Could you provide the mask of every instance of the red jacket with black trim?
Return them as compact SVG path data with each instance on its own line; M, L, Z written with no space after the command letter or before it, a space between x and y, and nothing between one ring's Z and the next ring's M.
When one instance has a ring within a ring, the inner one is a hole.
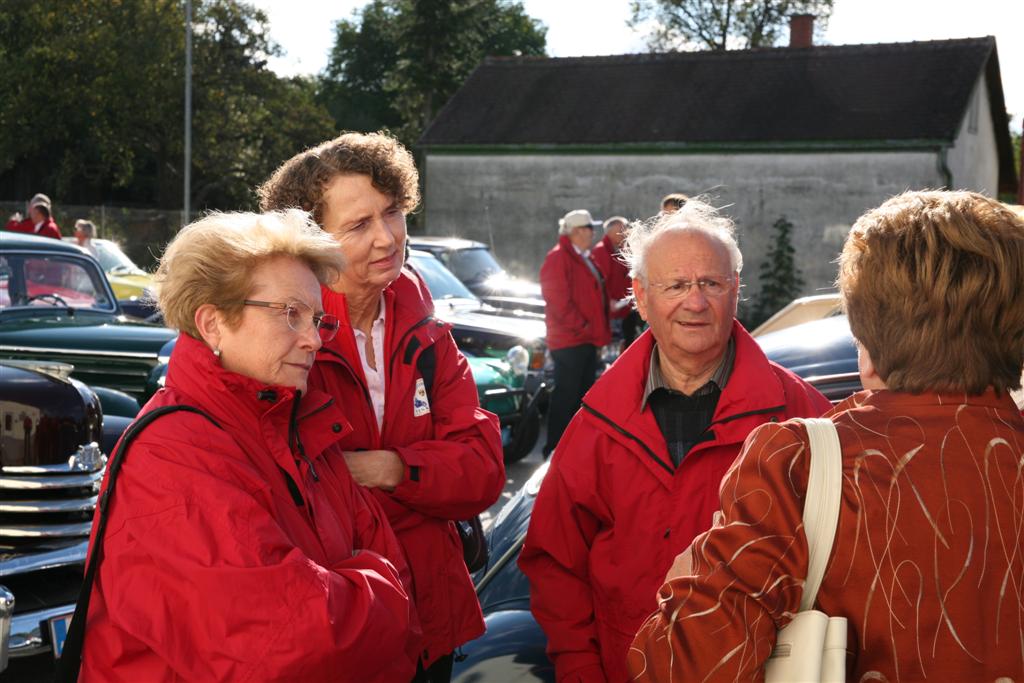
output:
M391 493L373 489L404 549L412 571L415 603L424 632L423 662L430 663L484 632L481 610L463 558L461 542L452 520L469 519L485 510L499 498L505 479L500 429L496 416L479 407L476 385L465 357L458 351L448 325L433 318L433 303L422 280L404 271L384 292L385 318L384 363L385 375L385 411L382 428L378 429L343 295L323 289L324 309L343 320L338 336L321 349L310 375L310 384L336 397L354 428L340 441L345 450L384 449L396 451L407 469L403 482ZM433 347L436 371L427 399L428 406L414 405L422 379L416 362L427 347Z
M103 555L90 601L81 674L81 681L182 681L245 680L381 682L407 681L413 676L421 640L406 586L411 580L400 547L377 502L352 480L337 444L349 429L335 401L316 391L299 398L294 389L267 385L224 370L206 345L182 333L172 354L166 385L147 404L143 411L183 403L203 410L217 425L194 413L176 412L160 417L144 429L128 449L111 502Z
M596 278L572 244L567 236L562 235L554 248L549 251L540 270L540 283L545 304L546 340L549 349L556 350L584 344L591 344L599 347L608 344L611 338L608 317L608 302L603 282Z
M604 278L609 307L609 314L612 319L621 319L626 317L631 310L631 306L625 306L616 310L614 304L628 295L631 284L631 280L628 273L629 269L625 263L620 260L620 254L607 235L592 249L591 256Z
M548 649L558 681L623 683L629 679L626 669L627 650L638 628L656 607L657 592L676 555L689 546L695 536L709 528L718 505L719 484L751 430L764 423L796 417L819 416L831 406L826 398L791 372L769 361L750 335L734 320L733 333L736 351L732 373L722 392L709 428L712 438L693 447L677 468L673 468L667 445L650 408L640 411L654 340L650 330L641 336L592 387L565 433L538 494L519 565L531 584L531 610L548 636Z

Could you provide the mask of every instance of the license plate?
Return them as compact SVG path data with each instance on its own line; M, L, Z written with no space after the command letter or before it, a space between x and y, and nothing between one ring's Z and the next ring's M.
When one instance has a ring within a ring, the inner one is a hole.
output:
M61 656L70 625L74 613L52 618L48 621L49 631L53 648L53 652L55 659Z

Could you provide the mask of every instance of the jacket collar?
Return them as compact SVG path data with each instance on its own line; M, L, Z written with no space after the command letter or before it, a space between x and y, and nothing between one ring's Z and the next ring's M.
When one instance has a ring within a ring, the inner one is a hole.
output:
M637 453L644 450L667 463L671 462L664 439L650 410L641 410L641 403L649 372L654 339L649 329L627 349L584 397L583 406L608 427L607 431L624 436L623 430L633 437L625 440ZM720 396L710 429L727 424L739 417L784 409L786 403L784 389L763 352L754 340L738 322L734 320L732 333L735 346L735 357L732 373ZM723 443L733 440L718 438L716 442Z
M291 387L267 384L224 369L207 344L181 332L176 342L168 368L166 386L187 396L189 403L209 414L223 424L238 424L248 429L252 426L251 419L279 421L286 429L293 410L296 390ZM325 392L313 391L301 396L296 416L300 420L309 415L320 411L332 400Z
M432 337L428 340L421 340L421 347L449 329L447 325L425 325L433 316L433 301L425 282L413 271L404 268L398 277L383 292L385 311L385 332L384 349L386 354L394 354L397 349L405 346L405 340L416 330L426 330ZM365 385L365 379L356 345L353 329L349 320L345 295L322 286L321 291L325 311L335 315L341 320L341 327L336 337L325 345L317 355L317 362L344 362L355 376ZM392 357L384 359L386 373L390 373Z

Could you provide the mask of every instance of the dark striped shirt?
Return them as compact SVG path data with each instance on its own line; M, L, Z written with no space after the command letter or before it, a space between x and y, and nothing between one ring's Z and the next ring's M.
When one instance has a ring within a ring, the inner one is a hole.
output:
M731 374L735 358L735 342L730 338L725 354L709 380L690 395L672 389L666 381L661 369L657 345L653 346L648 377L641 405L641 411L649 405L664 437L674 464L678 466L689 451L697 444L714 438L713 432L707 430L712 420L720 396Z

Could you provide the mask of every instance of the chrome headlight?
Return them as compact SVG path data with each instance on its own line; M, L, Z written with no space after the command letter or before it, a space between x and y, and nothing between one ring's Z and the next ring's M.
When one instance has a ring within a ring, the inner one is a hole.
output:
M525 374L529 366L530 360L530 354L528 350L521 345L515 345L506 352L506 360L514 374L518 375Z

